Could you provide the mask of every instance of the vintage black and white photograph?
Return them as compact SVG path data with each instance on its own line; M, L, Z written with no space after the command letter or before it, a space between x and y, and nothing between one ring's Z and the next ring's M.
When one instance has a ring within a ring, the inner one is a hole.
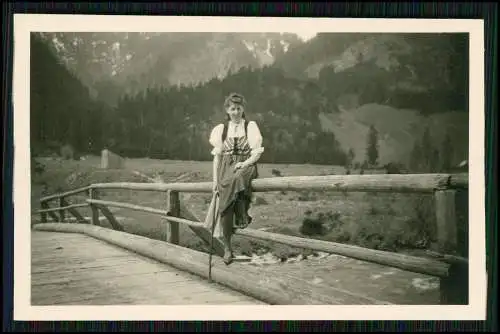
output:
M423 317L439 319L440 307L453 307L482 306L485 270L477 261L484 257L484 237L479 226L469 226L471 167L482 169L484 157L470 154L474 135L482 135L482 123L472 120L483 115L482 97L472 97L472 83L482 84L482 70L471 71L472 33L443 25L442 31L377 28L367 23L357 31L332 30L341 26L338 22L322 30L322 25L289 23L272 25L268 22L247 31L224 17L217 28L204 21L170 30L169 18L141 31L132 19L101 18L94 26L90 17L78 17L73 29L67 17L58 29L56 24L23 29L23 51L16 46L16 60L23 52L25 77L17 79L25 100L16 105L16 120L26 114L22 130L28 138L22 154L26 158L24 203L30 193L29 221L18 229L16 240L27 253L27 291L21 292L25 307L36 307L40 319L45 307L96 306L92 317L99 317L99 306L143 306L146 320L148 307L173 306L230 306L234 315L242 305L255 307L289 305L414 307L402 318L420 318L415 312L432 306ZM483 61L480 49L474 58ZM472 132L471 123L481 126ZM259 308L265 314L273 309ZM475 143L483 144L483 135Z

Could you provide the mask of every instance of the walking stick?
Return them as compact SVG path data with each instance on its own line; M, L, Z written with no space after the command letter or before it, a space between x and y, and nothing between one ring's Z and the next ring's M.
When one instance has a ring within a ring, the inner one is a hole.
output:
M214 203L215 208L214 206L213 212L214 212L213 216L213 220L211 230L210 253L209 251L209 270L208 279L209 283L212 283L212 279L211 275L212 269L212 262L213 246L213 242L215 226L217 221L216 222L217 216L216 203ZM214 199L216 200L218 196L218 191L216 191L214 195Z

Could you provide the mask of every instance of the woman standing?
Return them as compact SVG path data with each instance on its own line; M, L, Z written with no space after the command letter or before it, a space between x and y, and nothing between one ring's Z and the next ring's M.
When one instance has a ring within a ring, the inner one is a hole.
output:
M251 181L259 176L256 164L264 150L262 146L262 137L256 122L246 120L245 112L246 100L241 94L232 93L225 99L224 108L227 115L227 122L218 125L212 130L209 141L213 148L211 153L214 157L213 162L213 191L219 193L218 218L214 223L220 220L222 227L224 250L224 261L228 266L233 260L233 252L231 242L231 238L236 228L245 228L251 223L252 219L248 214L251 201Z

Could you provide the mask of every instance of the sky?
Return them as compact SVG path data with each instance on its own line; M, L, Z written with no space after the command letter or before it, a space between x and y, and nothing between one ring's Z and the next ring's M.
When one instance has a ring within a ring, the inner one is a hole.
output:
M304 41L306 41L314 37L317 33L315 32L309 32L306 31L302 32L294 32Z

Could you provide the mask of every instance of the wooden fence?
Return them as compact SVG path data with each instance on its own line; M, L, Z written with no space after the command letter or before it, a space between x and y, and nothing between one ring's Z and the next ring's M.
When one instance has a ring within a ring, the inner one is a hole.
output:
M440 278L440 304L468 304L468 258L458 255L457 198L459 191L462 195L468 193L468 174L392 174L378 175L337 175L264 178L253 180L252 187L254 192L279 191L297 191L304 190L319 191L415 193L434 194L435 204L438 250L429 257L411 256L338 243L297 237L251 229L237 230L238 235L285 244L290 246L335 254L418 273L434 276ZM109 207L123 208L161 216L167 223L167 243L179 245L179 224L185 224L206 243L210 243L210 233L180 201L179 192L200 193L212 193L212 182L198 183L101 183L46 197L40 199L41 209L41 223L47 223L47 214L56 222L64 222L66 212L71 213L79 223L89 223L76 209L80 207L90 206L92 215L90 224L100 225L99 214L103 214L115 230L123 231L122 227L115 218ZM162 192L167 193L166 210L119 202L99 200L99 191L113 189ZM68 197L87 192L88 198L85 203L69 204ZM223 253L223 244L214 237L214 251L221 257ZM58 207L49 208L49 202L57 201Z

